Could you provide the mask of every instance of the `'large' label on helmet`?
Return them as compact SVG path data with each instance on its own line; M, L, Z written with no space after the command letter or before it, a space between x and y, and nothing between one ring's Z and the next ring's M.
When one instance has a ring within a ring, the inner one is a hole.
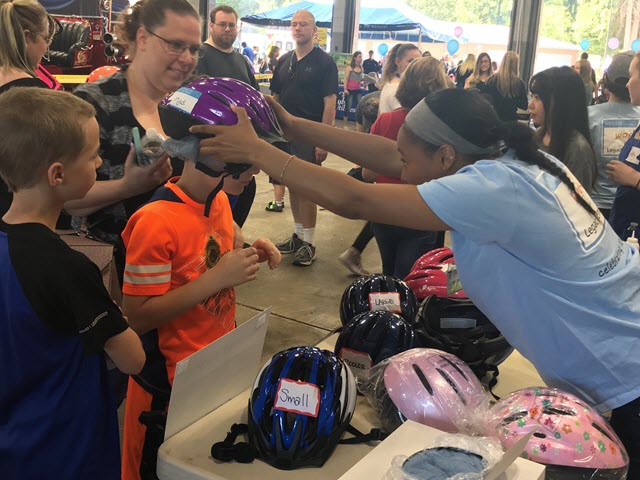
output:
M395 313L402 313L400 295L398 292L375 292L369 294L370 311L383 310Z
M171 95L167 104L182 111L190 115L202 93L189 88L182 87Z
M290 379L282 378L278 386L276 396L274 407L275 409L304 415L312 417L317 417L319 409L320 399L320 392L318 387L311 383L295 381Z
M346 348L342 347L338 355L352 370L355 375L367 371L371 368L372 364L372 359L367 353Z

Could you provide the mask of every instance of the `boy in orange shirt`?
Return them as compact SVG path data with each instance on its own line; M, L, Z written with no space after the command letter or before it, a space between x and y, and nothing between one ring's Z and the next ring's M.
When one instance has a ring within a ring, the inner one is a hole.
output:
M234 222L226 193L239 194L259 170L253 166L235 178L228 176L207 176L190 161L185 162L182 176L171 179L155 193L151 201L132 216L122 235L127 250L123 289L123 307L134 330L140 334L149 357L142 373L129 381L124 424L122 479L155 478L157 450L164 439L164 419L175 371L176 363L231 331L235 326L235 296L234 287L255 279L260 263L267 261L272 270L280 263L280 253L269 239L258 239L250 248L234 249ZM211 200L210 195L223 181L224 191L219 191Z

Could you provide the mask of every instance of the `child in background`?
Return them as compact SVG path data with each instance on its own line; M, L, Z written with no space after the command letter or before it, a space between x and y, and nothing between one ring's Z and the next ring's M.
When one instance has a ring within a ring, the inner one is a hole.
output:
M143 368L145 356L139 339L105 289L99 269L84 255L71 249L53 230L65 202L83 197L96 181L96 170L100 165L98 128L93 107L69 93L34 88L16 87L0 96L0 174L13 193L13 202L0 222L0 359L3 367L0 383L0 461L3 479L69 478L120 479L120 455L116 409L108 384L104 350L123 373L136 374Z
M141 375L129 380L124 427L123 466L123 479L154 478L157 450L164 440L164 420L177 362L206 346L235 328L235 287L255 279L260 263L267 261L272 269L278 267L281 254L269 239L259 239L249 248L233 250L234 245L243 244L235 239L233 218L226 193L238 195L260 169L251 166L236 178L229 176L210 176L197 169L193 162L185 161L182 177L171 178L165 186L157 190L150 202L132 216L122 234L127 253L123 289L123 310L130 316L133 328L142 336L149 358ZM223 181L224 189L211 198L212 192L220 187Z

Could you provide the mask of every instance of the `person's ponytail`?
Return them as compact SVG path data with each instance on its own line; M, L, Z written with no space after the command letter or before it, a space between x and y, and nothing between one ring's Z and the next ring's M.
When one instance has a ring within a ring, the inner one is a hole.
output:
M508 122L503 124L498 128L501 130L500 135L508 147L514 150L518 159L530 164L536 165L561 180L570 190L574 195L579 204L595 217L599 217L594 209L579 193L576 189L575 185L566 173L564 169L557 164L553 162L539 151L535 141L533 131L529 127L518 122Z

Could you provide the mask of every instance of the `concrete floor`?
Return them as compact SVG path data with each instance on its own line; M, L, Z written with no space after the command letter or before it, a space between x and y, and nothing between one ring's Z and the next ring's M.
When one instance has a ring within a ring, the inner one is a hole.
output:
M323 209L319 209L315 238L318 259L309 267L292 266L292 255L284 255L281 265L274 272L263 266L255 281L237 288L237 321L241 323L267 307L274 306L263 353L264 359L287 347L301 345L314 345L340 325L339 304L343 291L356 278L336 258L352 244L365 222L345 219ZM285 211L278 213L264 211L266 204L273 199L273 189L263 172L256 177L257 189L254 203L243 230L248 243L260 237L266 237L276 243L290 236L293 230L293 221L288 202L288 190L285 199ZM363 264L370 272L381 272L381 262L376 243L373 239L363 254ZM326 167L346 172L351 168L351 164L333 154L323 163Z

